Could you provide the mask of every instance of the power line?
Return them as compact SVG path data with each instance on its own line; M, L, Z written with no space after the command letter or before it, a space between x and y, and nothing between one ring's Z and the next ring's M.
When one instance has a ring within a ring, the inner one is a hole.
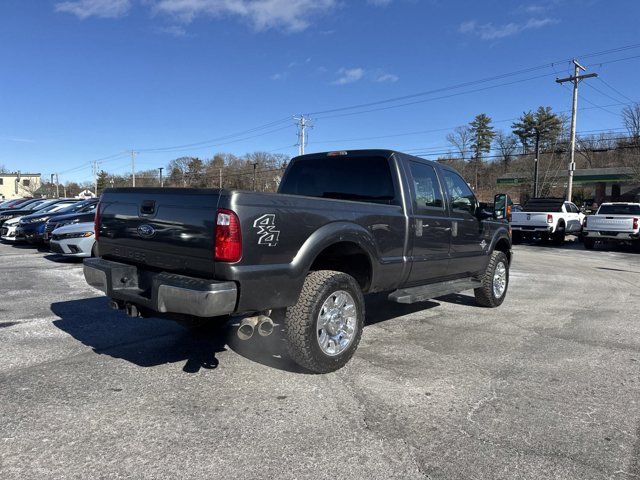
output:
M489 82L553 67L558 64L569 62L573 59L571 57L566 59L560 60L497 75L480 79L474 80L430 90L402 96L394 97L377 101L311 112L309 114L314 116L362 108L405 100L418 97L466 87ZM640 48L640 44L631 44L602 51L580 55L581 58L590 58L633 49ZM600 65L640 57L640 55L621 59L617 59L607 62L602 62Z
M208 144L214 142L218 142L241 136L290 121L292 117L287 117L263 125L239 132L211 139L188 144L170 146L166 147L160 147L139 149L140 152L154 152L188 148Z
M599 80L610 89L622 97L628 100L633 103L638 103L611 85L607 82L601 77L598 77Z
M456 93L420 100L366 110L356 112L340 113L334 115L330 115L315 117L318 119L326 119L344 117L374 112L387 110L439 100L488 90L500 87L507 86L547 77L554 76L556 73L547 73L549 74L544 74L508 82Z
M198 146L190 151L209 149L215 147L227 145L244 141L265 136L274 133L288 129L292 128L294 125L287 125L282 127L257 134L224 142ZM164 149L162 150L154 149L139 150L137 151L149 154L154 154L173 153L177 151L184 151L184 148L179 147L175 147L171 149Z

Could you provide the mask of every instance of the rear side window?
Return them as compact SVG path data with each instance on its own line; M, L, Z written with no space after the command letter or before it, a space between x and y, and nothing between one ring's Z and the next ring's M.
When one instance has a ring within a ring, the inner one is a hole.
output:
M395 191L388 160L383 157L350 157L338 156L336 157L326 157L310 158L296 161L289 167L280 189L280 193L324 198L328 198L388 204L395 204Z
M630 205L602 205L597 213L600 215L640 215L640 205L628 204Z
M443 197L436 173L434 168L425 164L414 162L410 162L410 168L413 181L415 203L417 210L432 209L443 209Z

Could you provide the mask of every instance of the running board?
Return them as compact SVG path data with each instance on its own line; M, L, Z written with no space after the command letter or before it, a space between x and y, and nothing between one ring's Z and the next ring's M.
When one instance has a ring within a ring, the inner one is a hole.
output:
M389 294L388 299L397 303L408 304L424 301L446 295L456 293L481 287L482 283L478 280L473 278L464 278L461 279L426 285L414 287L399 289Z

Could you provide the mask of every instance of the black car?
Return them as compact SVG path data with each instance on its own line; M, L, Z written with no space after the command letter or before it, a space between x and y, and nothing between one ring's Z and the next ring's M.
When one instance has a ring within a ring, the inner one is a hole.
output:
M47 207L54 205L63 201L59 199L35 199L25 204L20 206L22 208L8 209L0 212L0 227L9 219L30 215Z
M0 203L0 214L3 212L21 209L26 208L30 204L39 201L43 199L25 198L17 199L10 200Z
M88 199L88 200L80 202L62 211L58 212L47 220L44 231L43 239L45 242L49 241L51 234L55 229L63 226L72 224L93 221L95 214L95 209L98 204L98 199Z
M18 238L23 238L28 242L33 244L42 242L44 234L45 223L49 218L55 214L67 212L69 208L78 203L80 200L72 199L64 199L55 202L29 215L23 216L20 220L17 235Z

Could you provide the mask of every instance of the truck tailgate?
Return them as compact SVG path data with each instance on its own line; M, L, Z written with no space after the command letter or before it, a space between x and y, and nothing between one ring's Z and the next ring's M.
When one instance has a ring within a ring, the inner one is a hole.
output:
M512 217L511 224L514 226L537 227L546 227L550 225L547 222L547 213L523 212L513 212Z
M615 232L634 233L635 231L633 227L633 217L628 216L606 215L593 215L588 217L587 218L587 230L592 231Z
M214 235L217 208L220 197L220 191L207 189L137 188L135 189L111 189L104 192L100 204L100 218L99 245L100 255L107 258L119 259L152 267L165 271L178 271L208 277L214 274Z

